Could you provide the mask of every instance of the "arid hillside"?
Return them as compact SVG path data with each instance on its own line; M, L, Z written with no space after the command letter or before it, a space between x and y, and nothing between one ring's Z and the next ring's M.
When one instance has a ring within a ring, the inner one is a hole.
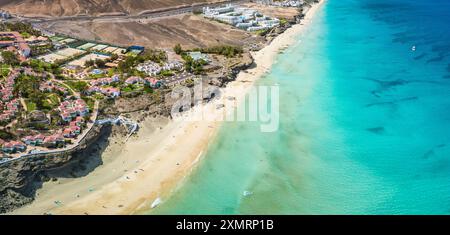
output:
M8 11L14 14L31 17L58 16L92 15L109 14L114 13L137 14L143 11L187 5L209 2L216 2L219 0L0 0L0 8Z
M41 24L40 27L51 31L73 36L79 38L101 41L112 44L121 46L140 45L152 48L171 48L178 43L185 47L202 47L223 44L236 45L243 46L244 44L262 42L263 38L235 28L228 25L205 19L200 16L189 14L180 15L155 19L125 22L91 21L75 22L77 21L67 21Z

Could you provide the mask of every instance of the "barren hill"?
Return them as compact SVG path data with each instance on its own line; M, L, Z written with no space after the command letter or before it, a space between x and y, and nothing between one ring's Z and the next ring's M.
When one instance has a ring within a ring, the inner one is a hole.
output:
M137 14L141 11L175 7L186 5L191 5L196 3L215 2L219 0L0 0L0 8L8 11L14 14L32 17L35 16L64 16L85 15L114 14L118 13Z
M40 27L48 30L83 39L100 41L111 44L123 46L138 45L144 46L150 48L172 48L175 44L180 43L184 48L212 46L221 44L236 45L241 46L249 41L261 41L261 37L251 34L245 31L234 28L228 25L205 19L199 16L188 14L148 20L121 22L91 21L66 21L40 24Z

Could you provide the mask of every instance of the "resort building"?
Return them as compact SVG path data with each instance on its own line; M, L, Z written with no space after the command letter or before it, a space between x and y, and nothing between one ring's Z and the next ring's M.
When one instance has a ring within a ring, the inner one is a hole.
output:
M108 97L112 98L116 98L120 96L120 89L111 87L107 87L109 88L103 88L101 89L101 93L107 96Z
M16 32L0 32L0 47L12 47L17 49L19 53L19 54L22 58L23 59L29 56L31 52L31 50L27 43L23 38L20 33Z
M150 61L148 62L147 62L140 64L136 67L136 70L146 73L148 75L154 76L158 74L162 71L162 69L160 65L154 62Z
M14 99L13 91L14 87L15 81L19 74L17 70L13 70L6 79L3 79L0 83L0 120L3 124L11 121L19 111L20 103L18 99Z
M76 99L75 101L66 101L62 102L58 108L61 114L60 114L62 119L66 122L70 122L78 116L84 117L85 116L89 114L89 109L86 104L84 100L80 99Z
M54 147L58 146L58 144L64 144L65 142L64 137L60 134L53 134L55 135L48 136L45 138L42 145L45 147L53 148Z
M2 10L0 10L0 17L1 19L6 20L10 18L11 18L11 16L9 12Z
M125 83L131 85L131 84L144 83L144 80L142 78L135 76L131 76L133 77L128 77L130 78L126 79Z
M248 28L253 26L255 24L252 22L249 22L245 23L240 23L236 24L236 27L242 29L247 30Z
M203 9L203 13L205 16L209 16L222 14L232 12L236 9L235 8L232 4L228 4L222 7L210 8L212 7L204 7Z
M235 15L218 15L213 18L215 19L222 22L232 25L236 25L238 23L242 23L244 21L242 17Z
M280 20L276 18L272 18L264 15L260 13L256 10L247 8L236 8L230 5L225 6L227 7L212 8L206 7L202 10L205 17L223 22L234 26L241 29L249 31L254 31L268 29L275 27L280 25Z
M78 126L76 125L72 125L63 130L63 136L66 138L74 138L78 136L81 132L81 128Z
M162 86L163 82L155 78L148 77L143 80L145 80L145 84L146 84L151 87L154 88L160 88Z
M205 60L203 61L208 62L210 61L208 55L200 52L195 51L193 52L189 52L188 54L194 61Z
M179 71L183 69L184 68L184 64L180 61L171 61L166 63L162 66L162 70L177 70Z
M158 64L151 61L139 64L136 68L137 70L145 73L150 76L154 76L160 73L164 70L181 70L184 68L184 64L182 62L178 61L173 61L167 62L163 65L161 66Z
M8 142L5 142L2 146L2 151L6 153L10 153L23 152L25 151L27 147L26 146L23 142L17 141L12 141Z
M91 86L87 91L88 94L100 93L110 98L116 98L120 96L120 93L121 95L120 89L112 87L107 87Z
M40 91L47 92L53 92L58 91L63 93L64 94L68 94L68 92L67 88L60 86L59 85L54 83L50 81L46 81L48 82L41 83L39 89Z
M44 135L40 134L33 136L27 136L23 138L22 139L22 140L25 144L35 146L39 146L43 144L44 140L46 137Z
M92 86L96 86L109 85L115 82L119 82L119 80L120 80L118 75L115 75L111 77L102 78L90 81L90 85Z

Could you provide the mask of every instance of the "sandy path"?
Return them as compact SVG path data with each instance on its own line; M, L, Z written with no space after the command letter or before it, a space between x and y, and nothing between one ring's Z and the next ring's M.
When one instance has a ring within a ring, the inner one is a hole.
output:
M41 214L47 212L55 214L130 214L149 208L152 202L159 197L164 201L192 170L213 138L221 122L204 121L198 122L181 121L181 122L170 121L167 125L161 125L162 129L156 128L156 131L151 131L145 125L140 131L138 137L121 146L112 145L101 158L115 157L111 162L104 160L104 164L85 177L67 180L67 182L59 182L59 185L49 185L40 190L35 202L14 212L14 214ZM223 89L224 94L223 98L202 106L206 113L212 113L215 117L223 115L223 111L218 111L216 104L231 103L224 98L231 96L236 97L234 106L245 99L245 95L257 79L269 71L276 57L280 51L295 42L294 37L301 33L307 24L311 21L314 14L325 1L313 6L307 13L303 22L292 27L272 41L272 43L263 49L253 54L257 66L244 73L240 73L236 80ZM189 118L200 113L200 106L187 114ZM54 200L60 200L63 204L55 205ZM96 189L89 192L90 186ZM78 193L80 197L74 197Z

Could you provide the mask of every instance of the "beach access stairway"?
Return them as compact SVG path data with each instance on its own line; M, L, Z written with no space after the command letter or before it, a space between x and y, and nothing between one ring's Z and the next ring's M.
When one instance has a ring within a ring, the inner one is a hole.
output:
M111 124L112 125L121 125L125 127L128 131L128 133L126 137L125 142L130 138L132 134L133 134L137 131L139 126L138 123L134 122L133 121L128 119L121 116L116 117L118 118L113 119L111 118L99 120L96 121L96 124L101 125Z

